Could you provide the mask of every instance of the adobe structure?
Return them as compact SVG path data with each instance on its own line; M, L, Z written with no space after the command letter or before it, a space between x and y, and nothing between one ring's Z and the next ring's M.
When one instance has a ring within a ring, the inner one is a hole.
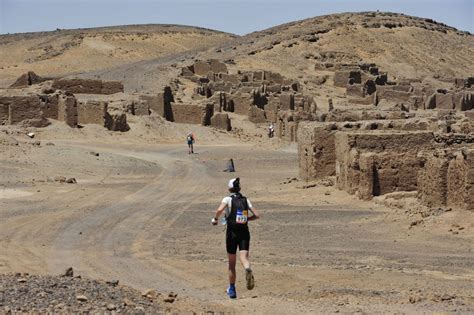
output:
M319 64L315 67L334 70L333 87L344 90L345 107L336 109L330 104L328 112L313 114L303 109L280 113L277 135L285 139L298 142L300 177L306 181L318 180L330 176L335 176L336 187L366 200L393 192L417 191L420 202L429 207L449 207L473 211L474 167L472 156L474 148L474 97L473 78L456 79L451 82L451 88L438 88L426 85L417 80L407 80L389 81L387 73L382 73L375 64L342 64L329 67Z
M33 72L29 72L20 77L10 88L0 93L0 125L19 125L37 127L44 127L50 124L49 119L58 120L73 128L86 124L98 124L114 131L128 131L125 113L109 113L106 102L79 102L74 93L109 94L123 92L123 85L119 82L110 82L95 80L73 79L50 79L40 77Z

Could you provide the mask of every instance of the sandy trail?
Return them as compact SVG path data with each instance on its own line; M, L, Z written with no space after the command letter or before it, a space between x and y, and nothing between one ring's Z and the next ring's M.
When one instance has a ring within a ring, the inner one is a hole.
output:
M267 313L312 313L369 311L418 312L422 310L468 312L473 310L472 288L474 283L472 241L472 225L464 224L466 233L453 237L433 225L408 230L410 219L370 203L357 201L354 197L325 186L308 189L298 189L298 183L285 184L286 179L298 176L295 150L271 151L249 145L218 145L199 146L195 155L188 156L183 145L123 145L56 141L56 150L69 149L79 153L71 162L79 161L81 152L95 151L116 162L119 168L84 170L76 186L41 183L17 188L32 195L0 200L0 271L25 271L41 273L58 273L70 265L80 274L93 278L115 279L140 289L157 288L161 291L175 291L181 295L175 306L179 311L204 310ZM234 175L243 178L244 191L263 214L263 219L252 223L252 256L258 284L252 292L244 289L242 273L238 273L238 301L229 301L223 293L226 285L226 262L222 227L213 228L210 223L213 212L226 192L225 182ZM238 172L233 174L222 173L226 160L233 157ZM453 298L438 303L434 300L447 293ZM423 297L413 305L408 299L414 295ZM445 221L457 213L433 220Z

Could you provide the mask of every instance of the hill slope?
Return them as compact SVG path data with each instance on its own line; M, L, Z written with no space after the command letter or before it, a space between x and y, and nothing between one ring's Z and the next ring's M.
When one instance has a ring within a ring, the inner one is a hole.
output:
M34 71L43 76L53 76L101 70L116 66L154 58L166 56L188 50L197 50L213 46L234 37L234 35L216 31L194 27L170 25L132 25L130 26L122 26L47 32L4 35L0 35L0 86L4 86L10 83L20 75L28 71Z
M474 36L466 32L461 32L453 28L429 19L425 19L392 13L367 12L363 13L345 13L318 17L279 26L245 36L226 43L213 52L213 56L219 56L223 59L233 58L237 64L252 68L264 68L281 72L293 78L314 73L315 63L325 62L340 63L366 62L378 64L382 69L397 77L414 78L421 78L428 76L450 77L463 76L474 73Z

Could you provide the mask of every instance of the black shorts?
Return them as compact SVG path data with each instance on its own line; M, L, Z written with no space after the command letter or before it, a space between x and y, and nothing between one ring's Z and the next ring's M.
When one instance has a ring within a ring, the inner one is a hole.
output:
M227 229L226 234L226 249L228 254L236 254L237 250L238 247L240 251L245 250L247 251L249 250L250 242L250 234L248 229L238 230Z

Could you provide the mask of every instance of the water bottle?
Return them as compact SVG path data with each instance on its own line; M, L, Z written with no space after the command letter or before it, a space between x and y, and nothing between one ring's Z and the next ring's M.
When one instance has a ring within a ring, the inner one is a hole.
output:
M220 221L221 221L221 225L226 225L227 223L226 218L227 217L223 216Z

